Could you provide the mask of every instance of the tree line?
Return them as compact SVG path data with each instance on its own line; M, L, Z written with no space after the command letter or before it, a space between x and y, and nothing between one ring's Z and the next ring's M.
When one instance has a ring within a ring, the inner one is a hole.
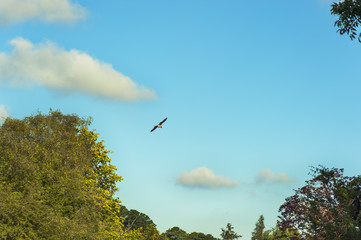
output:
M242 236L235 232L231 223L220 229L220 238L198 232L188 233L178 227L171 228L161 234L152 220L145 214L133 209L129 211L115 195L117 190L116 183L122 181L122 176L117 175L115 166L111 164L111 160L103 140L99 140L97 131L88 129L92 119L81 118L76 115L65 115L58 111L51 111L46 115L39 113L21 120L7 118L0 127L0 239L113 239L136 240L214 240L218 239L227 240L240 239ZM361 176L345 177L342 169L319 166L311 168L311 177L302 188L295 190L295 194L287 198L280 208L279 220L273 229L265 230L264 218L262 214L255 225L251 240L310 240L314 239L341 240L361 239Z

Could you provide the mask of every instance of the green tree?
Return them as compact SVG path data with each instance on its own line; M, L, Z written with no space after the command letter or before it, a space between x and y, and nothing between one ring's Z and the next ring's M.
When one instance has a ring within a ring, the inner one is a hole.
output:
M145 229L149 227L149 226L153 226L156 227L156 226L149 216L145 214L133 209L129 210L124 206L121 206L120 212L120 216L124 219L123 224L125 232L126 231L138 229L140 228Z
M357 37L357 29L361 23L361 0L344 0L335 2L331 5L331 14L336 15L339 17L335 22L335 26L338 27L338 31L341 35L345 34L349 35L351 41ZM358 41L361 42L361 32L358 35Z
M231 224L232 223L228 223L226 227L226 229L221 228L222 233L220 234L222 238L222 240L231 240L241 238L242 236L237 234L237 233L233 231L233 227L234 228Z
M197 232L193 232L189 234L188 233L187 240L218 240L218 239L213 237L211 234L206 234Z
M265 228L264 221L264 217L265 216L261 215L258 220L255 226L255 228L253 232L252 231L252 235L251 240L262 240L263 238L263 232Z
M7 118L0 127L0 239L108 239L120 236L122 230L121 218L117 216L120 200L114 197L117 182L122 178L115 173L116 168L112 165L103 141L97 141L98 135L93 131L87 130L91 120L82 119L75 115L64 115L58 111L51 111L49 115L37 114L20 120Z
M119 216L120 206L121 200L114 195L118 190L116 184L124 179L116 173L117 168L111 164L111 160L108 155L112 151L105 149L104 140L98 141L99 135L96 131L96 129L90 130L86 127L92 122L89 120L78 129L80 140L87 148L90 152L91 156L89 160L91 164L91 169L85 173L87 179L86 183L89 189L95 187L97 193L93 195L94 202L101 206L101 212L102 220L107 223L105 226L105 232L107 236L111 236L112 238L116 238L121 234L123 225L122 222L123 219Z
M154 225L150 225L145 229L141 228L135 229L128 231L123 232L123 233L120 238L120 239L125 240L168 240L167 234L163 233L161 235Z
M331 169L322 166L311 169L312 180L306 181L306 185L296 191L295 195L287 198L285 203L280 207L281 216L278 224L281 229L294 229L298 230L304 239L317 239L338 240L361 239L361 216L360 211L361 189L361 176L353 177L349 177L343 176L343 169L332 168Z
M187 239L187 235L186 231L183 230L178 227L172 227L172 228L167 230L165 233L169 239L170 240L185 240Z
M154 225L149 225L145 230L143 236L138 240L168 240L166 234L160 234L159 232Z
M283 231L276 226L276 227L270 230L268 230L264 231L262 240L301 240L301 238L297 230L287 229Z

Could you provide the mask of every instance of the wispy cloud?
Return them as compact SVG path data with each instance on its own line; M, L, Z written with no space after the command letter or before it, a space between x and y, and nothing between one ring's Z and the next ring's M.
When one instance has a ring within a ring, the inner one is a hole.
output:
M36 45L22 38L16 38L9 42L15 47L11 53L0 53L0 82L6 82L13 86L26 86L34 84L41 85L49 89L65 92L80 92L99 96L104 98L127 101L133 101L151 99L155 99L156 95L154 91L138 85L128 77L120 73L113 69L112 65L98 60L83 52L74 49L67 51L50 41Z
M281 172L277 173L277 174L270 169L261 169L255 177L255 182L258 183L288 183L295 182L295 179L289 177L284 173Z
M0 25L6 25L13 24L29 20L35 19L46 22L61 22L70 23L76 21L76 20L85 18L87 13L84 7L83 7L78 4L71 3L69 0L0 0Z
M215 188L233 188L238 186L238 181L232 180L226 177L220 176L215 175L209 168L205 167L200 167L200 168L193 170L189 172L182 172L178 177L177 182L181 185L189 187Z
M0 123L4 121L4 119L8 117L9 115L7 110L5 106L0 104Z

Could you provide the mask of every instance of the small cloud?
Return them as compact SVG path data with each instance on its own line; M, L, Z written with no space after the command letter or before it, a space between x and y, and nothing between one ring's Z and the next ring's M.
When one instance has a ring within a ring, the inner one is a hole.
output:
M154 91L142 86L137 85L132 79L120 73L113 69L112 65L98 60L83 52L74 49L67 51L52 42L48 41L44 43L35 45L29 41L22 38L15 38L9 42L15 47L10 54L0 53L0 81L7 82L14 86L26 86L35 84L43 86L49 89L68 93L71 92L80 92L110 99L128 101L155 99L156 95Z
M2 122L8 117L9 117L8 111L7 110L4 105L0 105L0 122Z
M193 170L189 172L182 172L178 177L177 182L181 185L189 187L215 188L233 188L238 186L238 181L232 180L226 177L220 176L215 175L211 170L206 167L200 167L200 168Z
M71 23L77 20L85 18L87 14L86 9L78 4L71 3L70 0L0 0L0 25L6 25L13 24L23 22L29 20L36 19L45 22L60 22Z
M274 173L271 169L261 169L259 173L255 176L255 182L258 183L288 183L295 182L296 180L289 177L284 173L280 172L278 174Z

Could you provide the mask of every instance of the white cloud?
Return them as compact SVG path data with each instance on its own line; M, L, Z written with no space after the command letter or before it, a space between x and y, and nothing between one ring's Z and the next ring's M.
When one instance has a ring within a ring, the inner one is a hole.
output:
M289 177L284 173L280 172L278 174L274 173L271 169L261 169L259 173L255 176L255 179L256 183L286 183L295 182L295 179L293 179Z
M182 185L185 186L193 187L214 188L220 188L224 187L229 188L236 187L238 186L238 182L225 177L215 175L211 170L206 167L200 167L200 168L193 170L189 172L182 172L178 177L177 182Z
M41 44L35 45L29 41L21 38L16 38L9 42L15 47L10 54L0 53L0 82L7 82L14 86L26 86L34 84L41 85L49 89L65 92L80 92L94 95L110 99L129 101L133 101L156 98L155 92L142 86L139 86L128 77L114 70L111 64L105 63L93 58L85 53L74 49L67 51L59 47L55 44L49 41Z
M6 118L9 116L8 112L4 105L0 105L0 122L1 122Z
M46 22L61 22L70 23L76 21L76 20L85 18L86 14L86 10L78 4L74 4L69 1L71 0L0 0L0 24L5 25L17 23L33 19L37 19Z

